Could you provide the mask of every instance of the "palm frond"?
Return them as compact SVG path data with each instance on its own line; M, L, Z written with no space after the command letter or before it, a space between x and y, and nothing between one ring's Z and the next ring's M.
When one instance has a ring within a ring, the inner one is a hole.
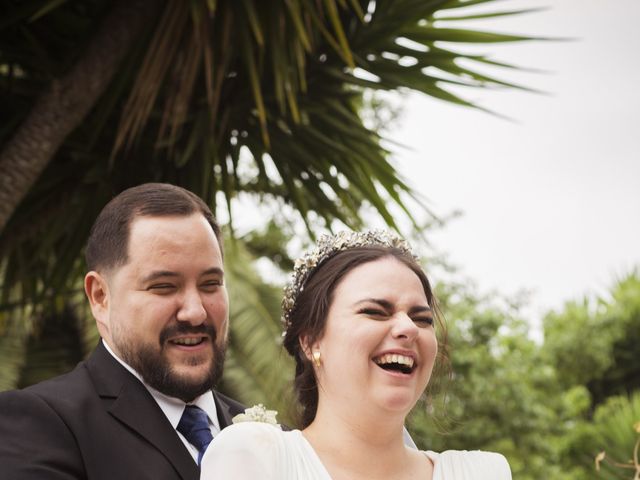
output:
M293 365L291 360L281 348L280 302L282 297L281 288L272 286L261 280L251 266L253 260L240 241L233 241L226 252L226 257L230 310L230 342L225 369L223 390L248 404L264 403L270 408L278 410L282 421L290 423L293 418L291 384L293 376Z
M335 219L355 229L361 226L362 205L375 209L388 225L398 227L397 206L411 221L416 217L402 199L414 199L429 214L422 199L429 191L417 193L389 162L379 133L364 126L360 112L364 91L410 89L464 106L483 109L448 89L448 85L521 88L486 73L486 66L508 67L484 56L456 52L455 44L527 41L529 37L455 28L464 17L526 13L516 10L476 14L472 9L491 0L379 0L375 2L348 0L264 2L245 0L238 2L220 1L166 2L124 58L107 89L81 124L69 135L12 216L0 239L0 263L4 301L41 301L71 286L82 272L81 250L94 217L112 196L127 187L147 181L164 181L186 186L214 206L223 198L232 222L235 199L241 194L273 199L298 211L309 229L319 217L327 228ZM11 2L0 3L0 100L11 108L0 113L0 142L7 144L41 91L54 79L71 68L102 19L112 8L110 1L94 0L85 4L42 0L8 13ZM251 166L252 175L241 172L243 162Z

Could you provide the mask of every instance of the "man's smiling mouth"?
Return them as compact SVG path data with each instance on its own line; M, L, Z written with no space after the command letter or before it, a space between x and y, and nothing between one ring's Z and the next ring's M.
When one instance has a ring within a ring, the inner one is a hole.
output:
M176 345L185 346L194 346L199 345L206 341L207 337L198 336L200 337L185 337L173 339L169 340L169 343Z

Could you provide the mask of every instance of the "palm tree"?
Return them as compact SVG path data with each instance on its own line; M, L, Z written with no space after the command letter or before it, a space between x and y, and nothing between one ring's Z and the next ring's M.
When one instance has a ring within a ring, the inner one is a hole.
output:
M482 87L507 84L460 63L463 58L479 66L501 65L483 56L460 53L447 45L528 40L524 37L452 28L456 21L522 12L463 13L496 0L287 0L276 2L217 0L171 1L135 0L112 2L104 0L19 2L2 0L0 6L0 115L0 265L4 309L0 311L0 325L6 341L19 345L43 328L44 311L63 312L77 291L84 267L80 256L91 224L100 209L117 191L149 180L177 183L199 194L214 207L224 202L233 220L233 203L242 195L273 207L274 215L284 225L302 220L311 233L318 224L330 227L334 219L355 228L361 225L361 205L370 205L392 228L397 225L389 205L396 204L413 220L405 206L406 198L421 200L388 161L378 131L366 127L360 115L364 90L391 91L406 88L470 107L476 106L446 90L448 84ZM96 336L82 321L71 317L77 342L69 351L73 359L84 339ZM27 362L23 354L11 356L15 364ZM283 218L281 211L299 212Z

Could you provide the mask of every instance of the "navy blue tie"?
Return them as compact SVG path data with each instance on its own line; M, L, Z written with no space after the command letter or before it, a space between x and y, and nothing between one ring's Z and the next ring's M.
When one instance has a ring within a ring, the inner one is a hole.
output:
M213 438L211 433L207 414L197 406L187 405L184 411L180 421L177 427L177 431L181 433L187 440L191 444L195 446L198 450L198 455L197 464L200 465L203 455Z

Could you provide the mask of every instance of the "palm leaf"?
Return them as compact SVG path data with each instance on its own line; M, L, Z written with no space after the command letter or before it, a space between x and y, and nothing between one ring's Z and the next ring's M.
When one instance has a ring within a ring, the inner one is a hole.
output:
M281 419L290 424L293 417L290 383L293 376L293 363L283 352L280 343L281 327L279 319L282 290L264 283L251 268L252 259L240 241L234 241L227 249L225 259L230 306L230 346L225 367L223 390L248 404L264 403L270 408L278 410Z

